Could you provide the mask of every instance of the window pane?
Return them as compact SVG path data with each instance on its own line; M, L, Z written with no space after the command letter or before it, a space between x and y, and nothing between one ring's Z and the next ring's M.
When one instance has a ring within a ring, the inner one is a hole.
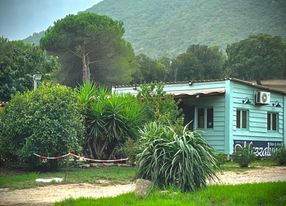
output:
M236 127L239 128L240 128L240 110L237 110L236 115Z
M207 111L207 128L213 128L213 108L208 108Z
M271 130L271 114L269 113L267 113L267 130Z
M246 111L242 111L242 128L247 128L247 112Z
M199 108L198 111L198 128L204 128L204 109L203 108Z
M272 130L277 130L277 116L274 112L272 115Z

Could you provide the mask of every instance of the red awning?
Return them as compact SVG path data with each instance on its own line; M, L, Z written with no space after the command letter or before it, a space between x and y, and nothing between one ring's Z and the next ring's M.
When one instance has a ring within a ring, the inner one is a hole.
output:
M172 94L177 97L190 97L195 96L193 97L208 96L214 96L223 95L225 92L225 88L217 88L215 89L206 89L198 90L182 91L171 91L166 93L168 94Z

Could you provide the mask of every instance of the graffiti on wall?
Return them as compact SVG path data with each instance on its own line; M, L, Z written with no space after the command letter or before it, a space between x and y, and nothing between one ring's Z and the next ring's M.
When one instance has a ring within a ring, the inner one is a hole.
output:
M273 141L259 141L241 140L234 140L234 153L237 149L246 147L251 148L253 148L254 151L256 156L259 157L268 157L272 155L278 148L283 146L283 142Z

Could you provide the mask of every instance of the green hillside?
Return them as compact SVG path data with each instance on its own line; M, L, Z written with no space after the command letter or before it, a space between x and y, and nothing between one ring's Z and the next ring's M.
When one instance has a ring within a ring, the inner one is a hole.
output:
M197 44L216 45L224 47L228 44L245 38L252 34L265 33L281 36L286 41L286 0L155 0L105 0L86 11L88 11L111 16L124 22L126 33L126 39L132 43L136 53L144 53L150 56L173 56L185 50L191 44ZM33 42L30 37L27 41Z

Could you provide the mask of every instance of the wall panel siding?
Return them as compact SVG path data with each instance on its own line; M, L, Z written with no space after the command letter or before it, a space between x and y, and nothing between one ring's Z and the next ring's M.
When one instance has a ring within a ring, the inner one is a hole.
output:
M280 104L284 102L283 99L284 98L282 94L271 92L270 97L270 104L266 105L255 105L255 95L257 91L263 91L253 87L233 82L233 102L234 102L232 111L233 113L233 123L232 127L233 131L233 136L234 140L246 140L269 141L283 141L283 132L285 126L283 122L284 112L282 107L274 107L273 105L277 100ZM236 128L236 109L244 109L248 111L248 129L242 129ZM267 131L267 112L271 112L278 113L278 131ZM242 101L246 98L250 99L250 104L243 104Z
M198 98L198 99L195 105L196 110L195 111L195 128L197 128L197 119L196 121L197 108L202 108L213 107L214 111L214 125L213 129L199 129L204 137L212 147L214 147L216 151L224 152L225 142L225 110L224 112L225 105L224 100L224 96L212 96L210 97L204 97Z

